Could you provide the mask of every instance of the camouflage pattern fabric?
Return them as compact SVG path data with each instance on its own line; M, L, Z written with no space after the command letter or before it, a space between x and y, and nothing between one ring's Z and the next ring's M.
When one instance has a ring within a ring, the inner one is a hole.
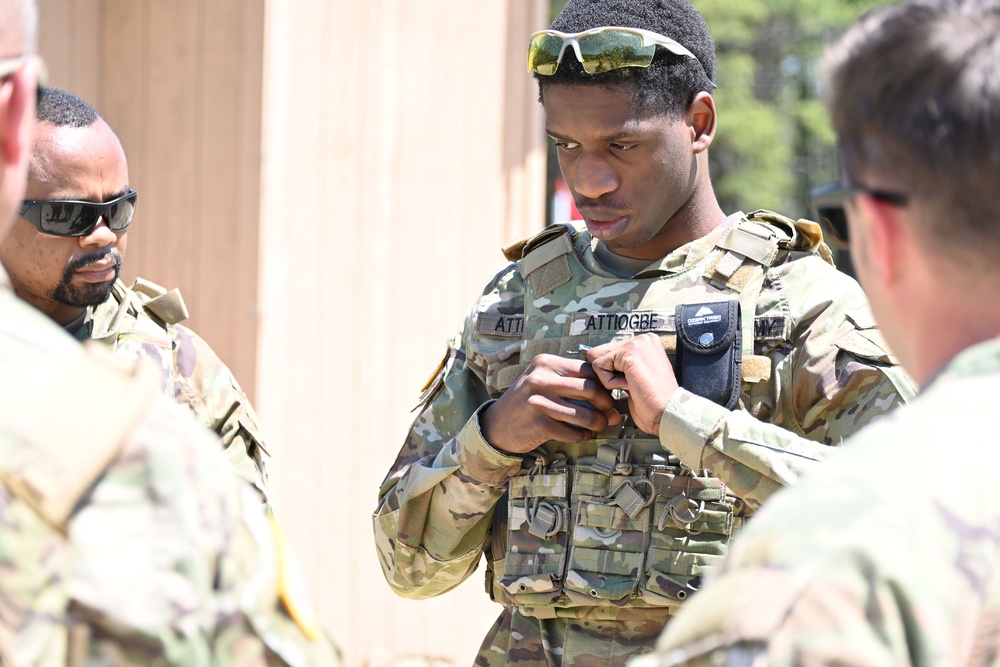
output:
M251 483L266 501L267 495L267 476L264 458L269 455L264 445L255 411L233 374L206 342L190 329L180 324L164 322L146 307L150 299L148 295L127 287L119 280L115 284L109 298L103 304L88 308L83 320L70 327L70 333L79 340L98 340L110 346L118 356L129 361L145 358L154 362L162 370L164 395L188 408L198 421L219 435L228 458L240 477Z
M912 404L874 424L850 440L839 457L795 487L778 494L737 539L722 572L689 602L665 631L654 655L635 662L633 667L679 665L996 665L1000 652L1000 503L996 502L1000 471L996 463L1000 421L995 400L1000 388L1000 341L993 340L965 349L930 382ZM941 478L931 472L939 466L958 465L962 473Z
M509 386L518 369L539 347L523 314L529 310L556 310L570 328L576 315L591 316L609 302L617 307L614 336L637 334L645 322L637 311L652 275L664 283L657 289L691 294L696 303L707 291L706 262L718 262L720 238L741 219L738 214L709 236L678 249L641 272L642 279L615 279L594 258L594 240L580 227L572 235L572 257L593 276L569 283L577 298L556 303L543 296L526 305L525 261L510 264L495 277L471 312L423 397L423 407L381 489L374 519L375 540L386 579L400 596L423 599L453 589L476 569L485 549L495 560L498 535L490 532L494 513L512 478L521 473L524 459L492 449L480 433L477 412ZM658 445L692 470L707 469L741 500L747 515L777 490L826 457L832 446L913 395L913 388L884 346L858 283L840 273L810 248L798 248L793 231L759 277L759 293L750 305L752 353L769 359L771 370L766 379L743 383L742 410L732 412L683 390L676 392L661 422ZM509 604L483 644L476 664L493 665L623 664L627 658L652 649L658 630L672 613L669 608L640 608L644 597L635 592L603 607L574 605L567 595L534 607ZM499 586L490 580L486 586L496 597ZM581 511L574 507L574 524Z
M110 450L110 461L91 485L83 487L63 524L37 510L32 496L14 492L13 481L59 468L41 454L52 452L53 441L33 442L40 422L60 419L60 405L48 403L63 390L72 370L90 359L81 346L42 314L14 297L5 273L0 268L0 406L0 518L0 663L24 667L39 665L137 666L142 665L295 665L338 665L339 657L324 635L311 640L303 628L312 631L302 605L290 599L280 537L253 491L234 478L214 439L177 406L156 394L135 412L135 427L118 424L124 416L108 405L99 381L68 394L93 405L94 422L123 427L124 439ZM296 610L300 623L294 622L290 610Z

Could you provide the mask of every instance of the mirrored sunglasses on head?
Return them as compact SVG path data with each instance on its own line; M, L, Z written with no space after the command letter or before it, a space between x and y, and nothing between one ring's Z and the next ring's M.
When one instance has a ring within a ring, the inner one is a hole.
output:
M530 36L528 55L528 71L546 76L552 75L556 72L568 46L572 47L577 59L587 74L596 74L624 67L648 67L654 59L656 46L661 46L676 55L691 58L700 63L693 53L671 38L644 29L606 26L575 33L564 33L553 30L538 31Z
M818 219L825 224L835 244L846 248L849 242L848 222L845 207L846 202L861 194L866 194L884 202L899 206L907 205L908 197L903 194L870 189L863 186L842 182L836 182L818 186L810 191L810 201Z
M25 200L19 211L19 216L29 222L41 232L55 236L70 237L88 236L94 229L102 217L110 229L116 232L124 231L130 224L133 216L137 198L137 192L131 189L129 192L108 202L98 203L74 200Z

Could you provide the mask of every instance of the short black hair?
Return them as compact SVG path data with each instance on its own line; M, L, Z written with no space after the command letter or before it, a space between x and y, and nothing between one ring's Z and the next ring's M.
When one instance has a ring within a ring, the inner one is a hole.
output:
M555 74L548 76L534 74L539 86L539 99L544 102L544 88L551 84L565 84L584 85L628 83L636 88L636 104L656 108L675 115L683 114L700 91L710 92L714 88L715 66L715 45L706 22L688 0L569 0L552 23L552 29L570 33L606 26L641 28L673 39L693 53L697 60L673 54L658 46L653 62L648 68L628 67L592 75L584 72L572 49L567 49Z
M982 266L994 267L1000 247L1000 194L995 185L1000 165L1000 79L997 75L997 63L1000 58L1000 0L910 0L874 10L853 26L827 51L824 64L826 97L847 178L908 195L912 210L919 212L929 244L936 251L967 263L975 255Z
M101 117L92 106L80 98L68 92L59 89L48 87L39 87L36 110L36 120L52 123L58 126L86 127L91 125Z

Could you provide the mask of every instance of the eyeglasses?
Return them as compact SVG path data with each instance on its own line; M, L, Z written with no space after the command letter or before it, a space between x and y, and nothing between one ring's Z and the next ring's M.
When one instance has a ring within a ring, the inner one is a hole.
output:
M20 55L18 56L0 58L0 79L6 78L19 70L28 57L24 55Z
M117 232L125 230L129 226L133 216L137 198L137 191L131 191L110 201L101 203L73 200L25 200L19 211L19 215L43 233L64 237L77 237L90 235L102 217L110 229Z
M33 57L37 59L38 65L38 85L45 85L47 78L47 69L44 62L40 57L27 54L22 55L0 58L0 80L10 76L17 72L29 58Z
M840 182L836 182L816 187L810 191L810 200L818 218L826 222L835 241L846 246L849 239L847 218L845 210L845 203L861 194L866 194L878 200L898 206L905 206L908 202L908 197L904 194L871 189L864 186Z
M567 46L571 45L585 72L589 74L596 74L624 67L647 67L652 63L657 45L662 46L675 55L689 57L700 63L693 53L674 40L659 34L643 29L619 27L600 27L576 33L564 33L553 30L542 30L531 35L528 52L528 71L547 76L553 75L557 70Z

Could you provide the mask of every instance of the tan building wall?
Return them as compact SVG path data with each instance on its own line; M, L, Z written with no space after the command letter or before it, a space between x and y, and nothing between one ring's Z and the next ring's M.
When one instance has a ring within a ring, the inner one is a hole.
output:
M130 232L126 274L181 288L192 313L191 325L209 341L253 396L274 454L270 466L275 504L313 589L321 619L341 641L349 665L382 665L395 655L435 655L459 665L470 664L482 637L500 610L483 594L482 573L439 600L405 601L388 591L375 558L370 519L379 485L405 434L420 387L445 351L445 343L491 274L503 263L499 245L544 225L544 157L540 111L522 59L526 35L545 22L547 0L492 0L474 3L438 0L42 0L41 46L53 83L93 102L121 137L130 161L131 185L140 192L136 223Z

